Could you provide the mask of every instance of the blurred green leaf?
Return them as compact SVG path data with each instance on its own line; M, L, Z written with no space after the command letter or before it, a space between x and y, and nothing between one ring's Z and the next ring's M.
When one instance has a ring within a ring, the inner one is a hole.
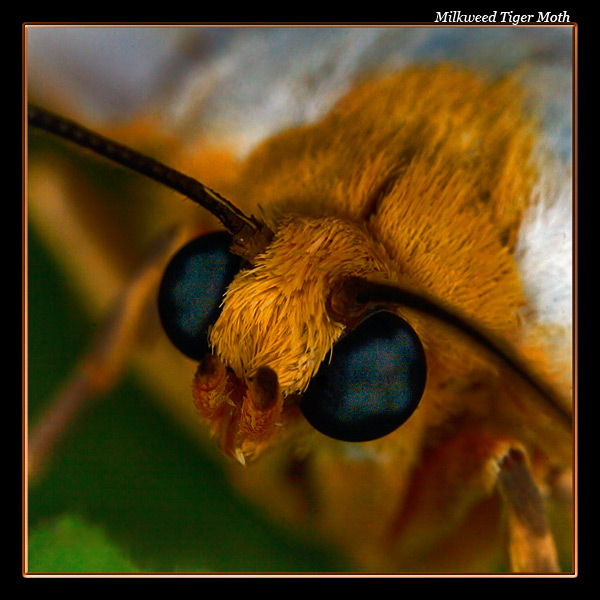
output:
M54 573L69 572L76 573L111 572L115 573L140 572L139 568L111 541L99 527L93 526L76 516L64 515L36 528L29 537L30 556L29 571L33 573Z

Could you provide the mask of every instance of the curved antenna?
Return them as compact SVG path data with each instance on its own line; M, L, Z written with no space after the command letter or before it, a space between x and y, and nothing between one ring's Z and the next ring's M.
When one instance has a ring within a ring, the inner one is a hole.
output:
M162 184L182 194L206 209L216 216L234 237L231 251L250 261L269 244L273 235L266 225L252 216L248 216L226 199L200 182L147 156L92 131L68 119L32 105L28 105L28 124L65 139Z
M352 321L357 315L364 312L370 306L375 307L388 304L410 308L433 317L463 333L502 361L536 392L552 409L566 428L572 428L572 416L560 401L555 391L549 387L531 372L506 344L500 341L467 318L443 306L422 294L392 283L372 281L356 277L348 277L339 281L328 301L333 318L342 319L349 314ZM349 308L349 313L344 312Z

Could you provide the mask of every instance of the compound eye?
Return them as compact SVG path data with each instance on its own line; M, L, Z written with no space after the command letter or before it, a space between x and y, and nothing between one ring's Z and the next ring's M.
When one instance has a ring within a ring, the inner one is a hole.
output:
M229 251L232 239L228 232L215 232L195 239L184 246L173 257L166 268L160 287L158 297L158 306L161 322L165 332L171 341L182 353L195 360L201 360L209 351L208 337L209 327L217 320L224 293L241 266L242 259Z
M392 432L408 419L416 408L423 394L426 378L426 361L424 349L417 335L411 326L396 314L388 311L379 311L368 316L335 344L330 363L324 361L319 371L310 384L300 403L300 407L306 419L320 432L335 439L354 442L367 441L382 437Z

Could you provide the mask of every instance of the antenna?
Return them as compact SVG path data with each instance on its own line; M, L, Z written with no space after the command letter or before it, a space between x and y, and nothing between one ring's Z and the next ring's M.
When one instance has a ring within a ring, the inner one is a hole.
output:
M182 194L206 209L216 216L233 236L231 251L250 261L270 243L273 234L267 226L253 216L248 216L229 201L200 182L154 159L96 133L70 120L35 106L28 105L28 124L63 138L164 185Z

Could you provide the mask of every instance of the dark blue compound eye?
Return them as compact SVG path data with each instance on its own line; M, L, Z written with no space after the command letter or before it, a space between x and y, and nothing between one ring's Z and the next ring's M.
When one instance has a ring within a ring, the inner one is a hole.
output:
M217 232L202 236L188 243L173 256L164 273L158 296L158 306L160 318L165 332L171 341L182 353L195 360L200 360L209 352L208 337L209 327L217 320L224 293L241 266L242 259L229 251L232 239L228 232Z
M353 442L367 441L383 437L396 429L409 418L416 408L423 394L426 378L426 361L423 347L416 333L408 323L393 312L381 311L369 315L347 334L340 338L333 349L331 362L324 361L300 402L300 407L306 419L320 432L335 439Z

